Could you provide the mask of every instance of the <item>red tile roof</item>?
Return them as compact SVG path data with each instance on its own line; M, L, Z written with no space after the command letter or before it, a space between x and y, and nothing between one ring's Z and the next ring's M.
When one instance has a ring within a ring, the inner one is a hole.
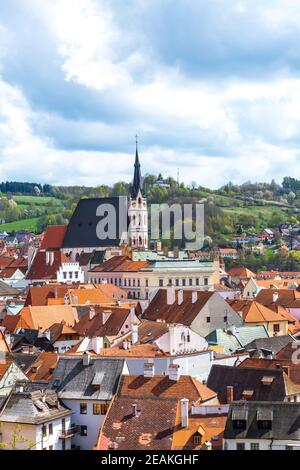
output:
M49 299L64 298L64 296L69 290L70 286L67 285L55 284L48 285L36 287L34 286L30 286L24 306L44 306L48 305Z
M49 280L56 279L57 275L57 272L62 264L69 261L69 258L64 255L63 253L55 251L53 252L54 260L52 264L46 264L46 252L39 251L36 255L34 259L30 269L25 279L32 280Z
M116 256L100 265L95 267L91 272L139 272L140 270L149 266L149 261L133 261L126 256Z
M60 249L62 246L65 235L67 228L67 226L48 226L46 229L41 245L40 249L43 250L49 250Z

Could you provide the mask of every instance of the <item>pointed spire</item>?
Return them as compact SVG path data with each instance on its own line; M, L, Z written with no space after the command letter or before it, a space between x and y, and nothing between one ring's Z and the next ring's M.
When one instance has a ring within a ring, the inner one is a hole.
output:
M142 188L141 167L139 159L138 148L138 136L136 136L136 152L134 170L134 175L132 191L132 197L135 198L137 197L139 190L142 190Z

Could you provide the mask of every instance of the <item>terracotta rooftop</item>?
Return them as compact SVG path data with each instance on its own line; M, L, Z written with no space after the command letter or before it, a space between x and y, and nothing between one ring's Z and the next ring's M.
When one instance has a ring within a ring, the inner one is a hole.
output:
M27 274L26 279L31 280L52 280L57 278L57 272L62 264L70 260L62 253L58 251L53 252L54 259L52 264L46 262L46 252L40 250L36 255L31 266L29 271Z
M38 381L43 380L48 381L51 379L53 371L55 368L59 358L58 354L50 352L42 352L36 360L32 363L30 368L27 374L28 378L33 381Z
M49 301L58 298L64 299L64 295L67 293L70 288L70 286L63 284L49 284L42 286L30 286L25 303L25 306L44 306L48 305Z
M40 249L43 250L50 250L59 249L62 247L64 238L66 233L67 226L48 226L46 229L41 245Z
M274 322L287 321L287 319L282 315L270 309L265 306L254 300L227 300L230 306L237 312L242 314L245 323L251 323Z
M233 267L228 271L228 275L232 277L237 277L246 279L255 278L256 278L256 274L244 267Z
M126 256L116 256L100 265L95 267L91 272L139 272L140 270L149 266L149 261L133 261Z

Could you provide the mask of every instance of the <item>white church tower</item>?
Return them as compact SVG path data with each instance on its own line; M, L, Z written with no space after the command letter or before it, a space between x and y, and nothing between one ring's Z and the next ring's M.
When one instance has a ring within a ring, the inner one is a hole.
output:
M129 230L128 232L130 243L133 249L142 250L148 249L148 219L147 202L143 194L142 182L140 165L138 151L138 141L136 137L136 153L134 169L134 176L132 190L129 205L129 209L128 213L129 217Z

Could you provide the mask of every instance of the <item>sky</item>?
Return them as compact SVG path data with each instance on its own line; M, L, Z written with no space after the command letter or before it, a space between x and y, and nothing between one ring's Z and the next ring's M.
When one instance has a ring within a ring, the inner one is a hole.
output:
M217 188L231 181L238 184L247 181L281 181L284 176L300 177L300 0L1 0L0 17L0 180L26 181L62 185L99 185L132 180L135 149L135 134L139 135L139 150L143 174L161 174L177 178L178 167L181 181Z

